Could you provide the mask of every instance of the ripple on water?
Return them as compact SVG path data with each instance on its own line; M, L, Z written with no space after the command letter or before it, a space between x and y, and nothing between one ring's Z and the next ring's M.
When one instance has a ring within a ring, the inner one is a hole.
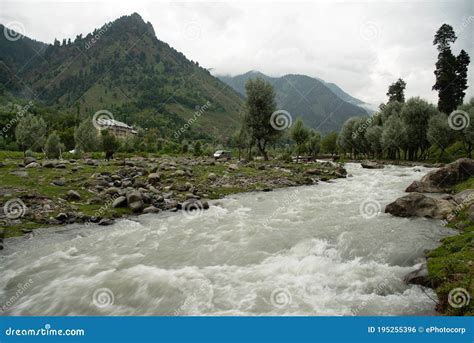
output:
M389 166L382 170L365 170L354 164L348 164L348 170L353 177L319 185L279 190L267 193L237 195L213 203L210 209L199 216L191 218L175 213L141 216L132 220L122 220L109 227L71 225L65 228L35 230L34 239L12 239L0 256L0 303L8 303L5 314L68 315L390 315L430 314L434 311L433 291L426 291L428 295L418 286L404 284L403 277L422 261L424 249L434 248L441 237L451 233L436 220L397 218L382 213L384 206L403 194L404 187L430 170L421 166L422 174L411 168ZM368 216L361 204L368 200L375 206ZM18 291L30 278L33 282L17 297Z

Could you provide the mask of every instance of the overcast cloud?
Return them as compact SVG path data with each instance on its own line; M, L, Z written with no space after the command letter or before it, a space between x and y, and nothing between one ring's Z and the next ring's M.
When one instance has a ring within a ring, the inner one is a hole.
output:
M420 96L433 102L437 102L437 94L431 90L434 80L433 68L438 54L432 43L434 33L444 22L454 26L459 39L453 47L455 55L463 48L468 52L472 60L469 70L469 87L466 99L473 96L474 58L474 0L436 1L347 1L281 2L259 1L206 2L120 1L52 1L17 1L13 2L2 0L0 7L0 23L7 24L15 20L24 26L26 36L49 43L55 39L72 38L81 33L85 34L120 16L137 12L147 21L151 22L159 39L166 42L205 68L213 68L213 74L240 74L254 69L273 76L297 73L317 77L337 84L350 94L362 100L376 105L386 100L385 92L390 83L401 77L407 82L407 96Z

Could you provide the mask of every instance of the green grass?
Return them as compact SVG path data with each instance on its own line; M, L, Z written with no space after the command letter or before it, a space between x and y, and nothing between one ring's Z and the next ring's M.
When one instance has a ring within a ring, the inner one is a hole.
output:
M78 170L73 170L76 166L67 163L65 169L49 168L22 168L18 166L23 161L23 154L0 151L4 166L0 167L0 205L12 198L22 198L24 201L27 194L49 198L57 208L47 216L53 219L60 212L81 212L87 216L119 217L131 214L130 210L126 208L112 208L105 198L98 204L88 204L90 199L97 196L87 190L85 183L90 179L93 174L104 172L116 173L123 168L123 164L117 160L109 162L101 161L100 166L90 166L84 164L80 161ZM320 166L278 162L255 161L245 165L239 166L237 170L229 170L228 164L220 163L213 165L198 164L193 166L177 165L177 169L192 169L192 177L186 176L175 177L175 170L160 170L161 181L157 188L164 192L164 187L189 182L209 199L216 199L232 194L246 192L268 188L286 187L275 183L275 179L283 177L293 184L298 185L305 184L308 177L303 172L310 168L332 169ZM40 222L29 213L19 221L11 221L6 231L6 237L22 235L21 229L34 229L38 227L46 226L44 219ZM60 198L65 199L68 190L75 190L81 195L81 199L77 201L66 201L64 205L58 206ZM181 201L185 199L186 191L179 191L173 190L175 199ZM53 180L62 179L66 180L66 184L62 186L52 185ZM219 178L219 182L211 182L208 178L209 173L214 173ZM26 177L15 175L11 172L20 170L29 173ZM323 177L330 179L335 176L324 173L315 177ZM239 178L252 180L241 184L236 182ZM275 166L291 170L290 174L274 167ZM166 160L159 158L151 164L159 164ZM34 154L40 164L42 155ZM172 156L165 159L180 162ZM138 178L144 181L146 176ZM233 160L229 163L238 163Z

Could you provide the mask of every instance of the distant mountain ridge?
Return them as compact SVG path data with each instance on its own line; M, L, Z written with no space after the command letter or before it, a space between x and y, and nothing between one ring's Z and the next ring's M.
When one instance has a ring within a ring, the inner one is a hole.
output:
M209 103L204 112L183 135L186 136L193 132L224 141L240 126L240 111L243 101L241 96L198 64L187 59L184 55L157 38L151 22L145 23L139 14L135 13L106 24L85 36L79 35L73 40L56 41L52 44L41 43L26 37L13 41L7 39L4 35L0 35L0 79L5 90L16 96L26 97L63 111L77 113L82 118L91 117L96 111L105 109L113 113L115 119L146 128L156 128L168 134L181 127L193 116L198 109ZM2 33L5 28L0 25Z
M366 116L371 112L362 107L366 104L362 101L351 96L345 92L335 84L326 82L320 79L302 75L289 74L281 77L272 77L257 71L250 71L244 74L235 76L217 76L222 80L243 96L245 96L245 83L250 79L259 77L269 82L273 85L276 95L278 107L291 113L294 118L301 117L305 124L324 133L332 131L339 131L345 121L349 118L355 116Z

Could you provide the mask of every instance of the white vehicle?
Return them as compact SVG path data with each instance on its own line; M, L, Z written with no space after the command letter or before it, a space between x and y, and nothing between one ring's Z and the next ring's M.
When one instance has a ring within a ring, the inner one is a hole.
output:
M227 160L231 159L231 153L230 151L218 150L220 151L216 151L213 156L214 156L215 159L227 159Z

